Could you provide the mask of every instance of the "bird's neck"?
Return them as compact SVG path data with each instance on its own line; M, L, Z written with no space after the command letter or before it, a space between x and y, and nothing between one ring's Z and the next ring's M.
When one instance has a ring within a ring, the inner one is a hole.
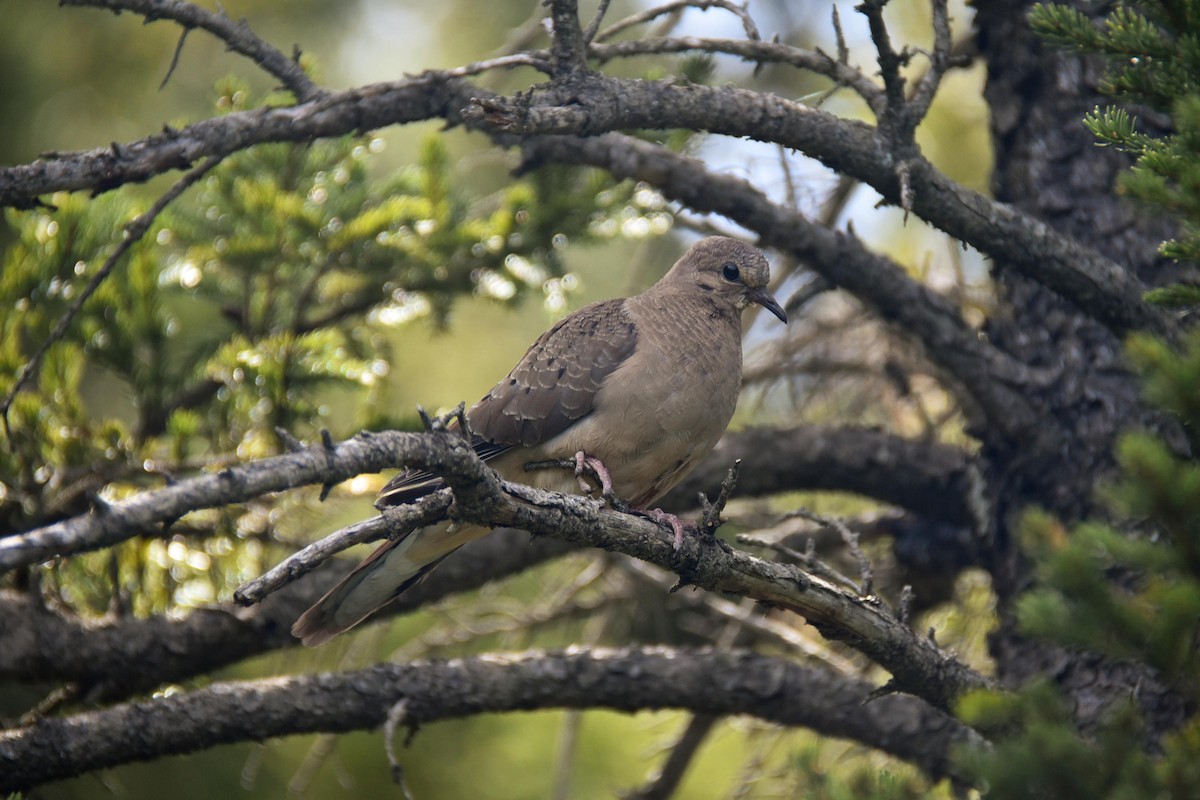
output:
M650 289L627 300L631 309L639 320L639 329L643 320L658 320L672 329L694 332L707 331L709 336L732 337L740 346L741 334L741 316L738 309L713 293L696 291L694 286L685 291L661 281Z

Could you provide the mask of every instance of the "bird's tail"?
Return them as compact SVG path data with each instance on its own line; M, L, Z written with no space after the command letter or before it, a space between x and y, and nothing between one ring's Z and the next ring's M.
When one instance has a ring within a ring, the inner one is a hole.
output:
M490 530L479 526L443 523L414 531L403 538L386 542L351 571L345 578L298 618L290 632L307 646L314 647L353 627L407 589L423 580L442 560L467 542L486 534Z

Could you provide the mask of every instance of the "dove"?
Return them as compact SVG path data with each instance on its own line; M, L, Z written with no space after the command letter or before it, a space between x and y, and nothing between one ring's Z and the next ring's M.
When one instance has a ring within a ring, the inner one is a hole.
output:
M756 303L786 323L787 315L768 289L769 263L757 248L731 237L709 236L695 243L657 283L636 296L599 301L566 316L538 339L506 377L465 413L476 451L502 478L560 492L581 492L585 467L599 479L603 495L619 498L673 528L677 550L682 542L683 526L677 517L649 507L686 476L713 448L731 421L740 392L742 363L742 311ZM448 554L491 531L488 527L444 521L384 543L296 621L291 633L313 647L358 624L430 573ZM445 486L438 477L409 469L388 482L375 503L378 508L410 503ZM527 463L573 459L577 469L525 470Z

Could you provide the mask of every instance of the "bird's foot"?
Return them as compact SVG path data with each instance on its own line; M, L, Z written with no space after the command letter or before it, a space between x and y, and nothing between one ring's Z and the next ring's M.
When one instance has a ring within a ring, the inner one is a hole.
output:
M614 499L611 475L602 462L597 458L589 456L582 450L575 453L575 475L583 492L591 494L592 488L583 477L585 470L590 470L600 483L601 495L604 499L611 501Z
M647 516L658 524L667 526L673 531L673 548L676 554L680 553L683 544L684 534L684 522L677 516L658 508L654 508L645 512Z

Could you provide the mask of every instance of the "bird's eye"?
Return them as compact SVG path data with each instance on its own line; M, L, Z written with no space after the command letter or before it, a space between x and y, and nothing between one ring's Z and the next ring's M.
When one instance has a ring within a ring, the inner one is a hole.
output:
M722 275L724 279L730 282L735 282L739 280L740 274L738 266L733 263L726 263L722 268Z

